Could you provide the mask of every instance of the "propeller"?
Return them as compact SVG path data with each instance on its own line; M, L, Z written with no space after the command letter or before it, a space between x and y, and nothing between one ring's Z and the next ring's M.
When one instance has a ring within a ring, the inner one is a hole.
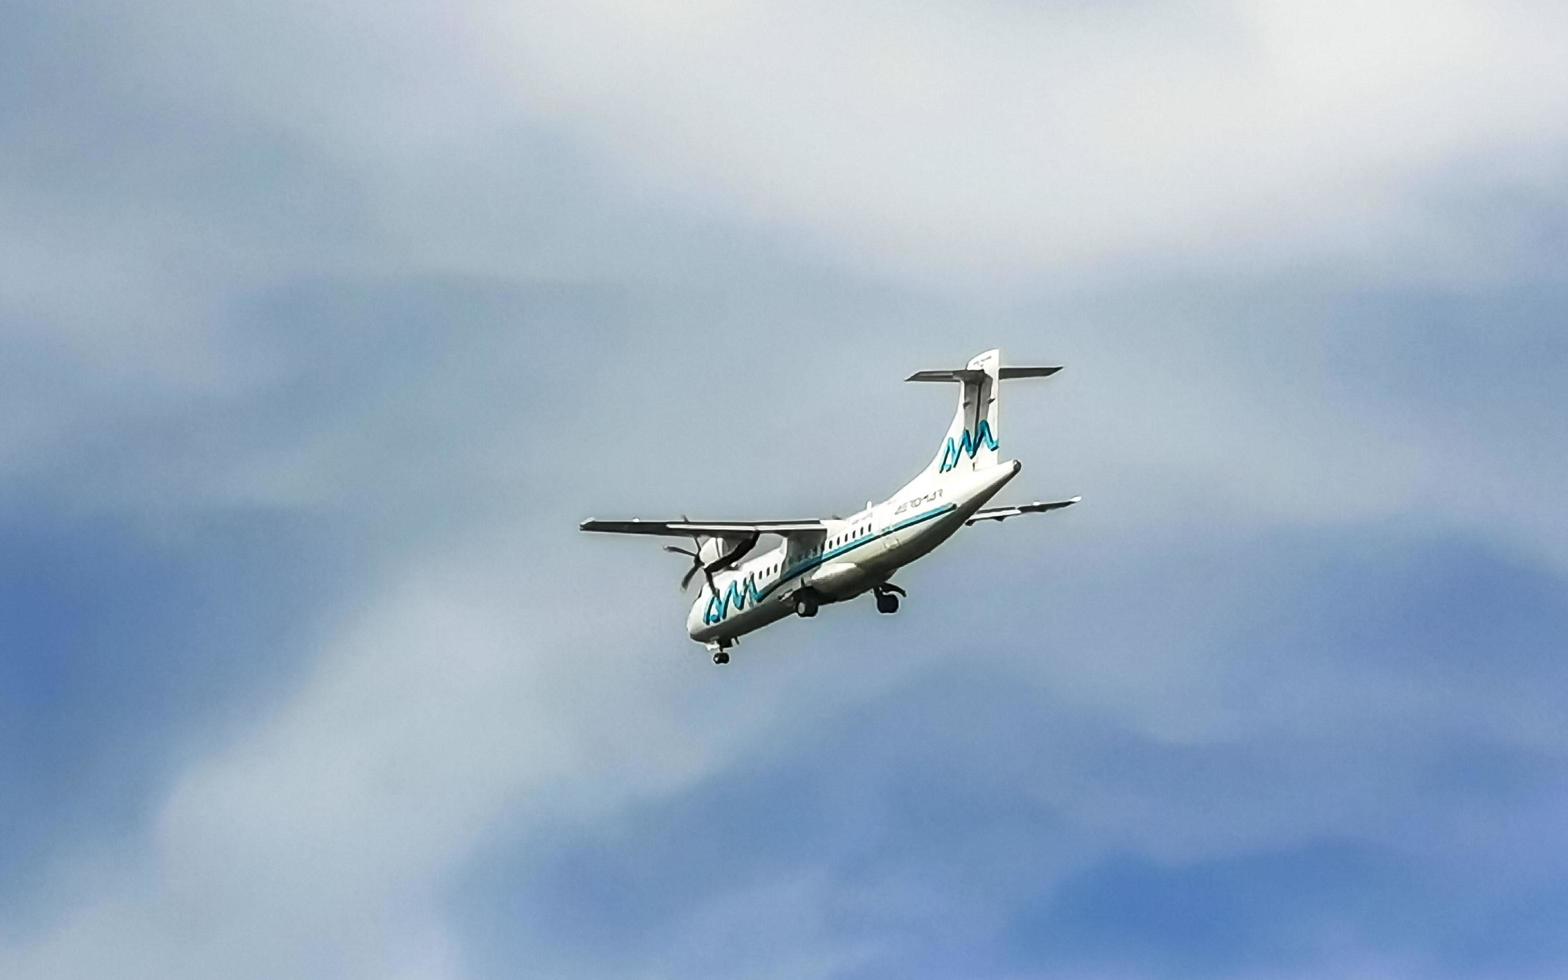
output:
M730 552L721 555L711 562L704 562L701 556L702 541L698 535L693 534L693 540L697 547L696 551L670 545L665 545L662 550L687 556L693 560L680 582L680 589L684 592L700 568L709 589L716 596L718 591L713 578L713 571L730 567L749 552L758 542L760 535L753 533L741 540ZM683 521L690 520L683 515Z
M679 587L682 592L686 591L698 570L702 571L710 591L717 595L717 591L712 575L712 571L700 556L701 539L694 533L693 540L698 550L694 551L679 547L667 545L662 549L668 552L686 555L692 559L692 564L681 578ZM689 521L688 517L683 514L682 521Z
M680 547L665 545L663 550L688 556L693 560L692 564L687 570L680 580L680 588L682 592L688 588L691 581L700 569L703 573L710 590L716 592L711 571L701 558L699 553Z

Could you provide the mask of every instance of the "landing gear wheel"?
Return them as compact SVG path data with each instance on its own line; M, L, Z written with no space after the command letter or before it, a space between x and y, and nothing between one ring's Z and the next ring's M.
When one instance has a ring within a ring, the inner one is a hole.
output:
M730 656L728 652L723 650L716 652L712 655L713 663L717 665L727 665L730 661Z
M892 614L897 612L899 608L899 599L897 595L890 593L881 593L876 596L876 606L879 613L888 614Z
M808 594L800 594L795 599L795 610L797 615L803 618L809 618L815 616L818 610L818 604L815 598Z

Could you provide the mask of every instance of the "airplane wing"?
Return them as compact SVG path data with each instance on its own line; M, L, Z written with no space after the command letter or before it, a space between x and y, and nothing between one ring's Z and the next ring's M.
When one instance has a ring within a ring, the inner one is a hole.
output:
M740 522L708 522L683 520L675 521L641 520L604 520L590 519L580 523L580 531L690 538L694 536L737 537L759 534L825 533L826 527L822 520Z
M966 525L972 525L978 522L988 520L1002 521L1008 518L1031 513L1041 513L1070 506L1082 500L1081 496L1066 500L1053 502L1036 502L1022 505L985 508L980 509L966 521Z

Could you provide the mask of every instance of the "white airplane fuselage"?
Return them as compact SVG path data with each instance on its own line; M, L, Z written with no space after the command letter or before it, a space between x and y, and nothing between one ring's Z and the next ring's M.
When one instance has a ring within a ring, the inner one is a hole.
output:
M693 560L680 584L699 583L699 594L685 618L688 635L711 650L715 664L729 664L729 649L743 636L791 615L813 618L819 607L873 592L878 613L897 613L904 591L890 581L896 571L928 554L965 526L1055 510L1076 503L1078 499L987 507L987 503L1021 471L1020 462L1000 458L1000 388L1004 381L1052 376L1060 367L1003 366L999 349L978 353L961 369L918 371L906 380L959 385L955 411L929 463L890 497L846 518L733 521L590 519L579 524L582 531L684 539L694 547L664 546ZM781 543L760 552L769 535Z
M824 532L809 538L785 537L780 545L713 576L713 590L705 582L687 617L688 635L698 642L723 645L795 613L795 598L805 590L821 605L851 599L887 582L896 570L926 555L949 538L1021 470L1021 463L1015 460L951 478L928 490L920 485L844 519L826 522Z

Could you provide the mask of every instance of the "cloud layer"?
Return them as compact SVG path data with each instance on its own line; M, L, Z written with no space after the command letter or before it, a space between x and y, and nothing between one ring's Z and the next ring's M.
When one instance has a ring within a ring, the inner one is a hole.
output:
M514 976L1549 976L1561 974L1567 734L1557 704L1568 546L1560 518L1563 343L1568 24L1550 4L1438 5L824 5L347 5L18 6L0 23L0 143L0 699L0 974L10 976ZM1069 371L1007 395L1005 448L1025 461L1021 496L1085 493L1085 505L1027 526L977 529L907 575L912 600L892 619L845 607L750 638L722 673L680 634L679 567L632 543L579 540L574 522L590 514L788 515L837 511L889 490L929 453L949 406L896 380L992 346Z

